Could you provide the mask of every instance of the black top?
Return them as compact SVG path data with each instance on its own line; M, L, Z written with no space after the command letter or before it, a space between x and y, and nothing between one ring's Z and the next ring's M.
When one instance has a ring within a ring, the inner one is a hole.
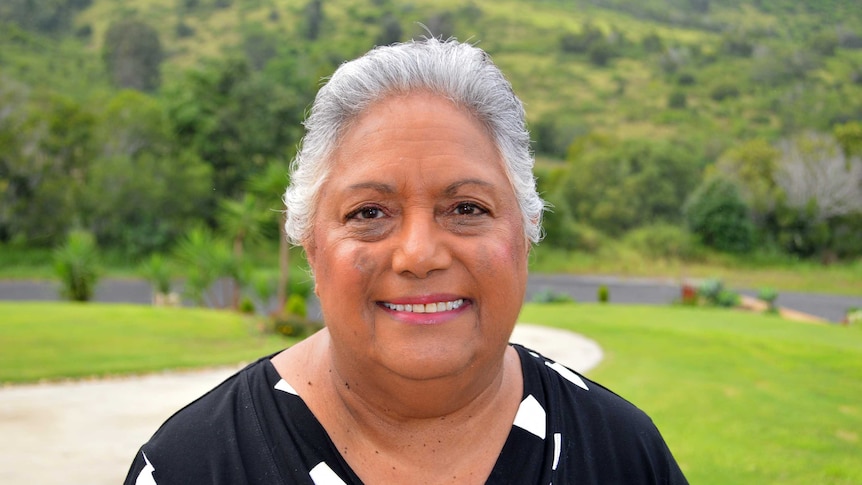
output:
M171 417L139 451L126 478L125 484L295 484L334 485L362 483L341 456L320 423L293 389L280 377L267 356L250 365ZM687 482L654 424L642 411L612 392L569 369L519 345L514 345L520 357L524 384L523 398L506 442L487 482L491 484L683 484Z

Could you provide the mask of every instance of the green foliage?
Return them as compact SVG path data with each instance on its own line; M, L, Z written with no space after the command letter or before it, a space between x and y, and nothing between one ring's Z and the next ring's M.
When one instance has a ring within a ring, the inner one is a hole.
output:
M734 98L739 96L740 94L738 87L732 84L728 83L722 83L713 87L710 93L710 97L714 100L719 102L723 101L728 98Z
M704 303L708 305L728 308L737 307L740 303L740 296L735 292L726 288L720 279L707 279L702 282L698 289L698 293Z
M862 122L855 121L834 126L834 135L837 141L841 146L846 157L862 157Z
M751 250L754 239L754 228L749 217L748 207L742 199L735 184L721 177L714 177L707 180L694 192L686 203L684 209L686 221L690 229L704 245L726 252L743 253Z
M324 20L323 4L322 0L310 0L303 9L303 13L301 27L305 39L312 41L316 40L320 36L322 27Z
M76 230L70 232L65 245L56 250L54 256L56 274L60 280L61 288L60 292L63 297L73 301L85 302L92 299L99 276L99 256L94 237L86 231Z
M15 24L29 30L58 34L68 30L77 11L87 8L92 0L4 0L0 5L0 24L5 23Z
M609 288L603 284L598 287L597 292L597 301L600 303L608 303L610 299L610 293Z
M255 306L253 301L249 297L244 297L241 301L238 309L240 313L247 314L255 314Z
M667 107L673 109L682 109L686 108L687 104L687 97L685 91L672 91L668 97Z
M763 287L758 290L757 298L767 304L767 312L772 313L777 313L777 308L775 302L779 295L777 290L771 287Z
M305 298L298 294L291 294L286 302L283 314L303 318L307 317L307 307Z
M586 224L575 220L572 215L565 201L556 192L546 195L546 200L551 206L544 214L542 226L544 233L543 244L548 244L557 248L589 252L597 251L602 245L605 238L600 232Z
M700 258L702 252L690 233L680 226L662 223L639 227L625 234L624 242L635 249L640 253L650 258L658 259L692 261Z
M121 88L129 88L144 91L153 91L158 88L161 82L161 74L160 70L164 55L158 31L148 24L142 21L134 19L129 19L112 23L105 34L103 56L107 69L116 85Z
M295 144L299 138L300 121L306 101L291 88L275 83L261 73L255 73L247 62L241 59L227 59L209 63L202 69L187 72L182 79L166 87L169 126L177 135L177 142L190 148L212 167L215 192L218 197L238 197L243 191L246 180L264 169L267 161L284 155L285 147Z
M606 149L600 148L590 149L570 161L569 173L562 186L564 200L576 220L592 225L603 232L612 235L617 235L640 225L658 222L679 222L683 202L696 183L698 172L697 165L691 154L674 145L631 139Z
M219 277L241 278L241 263L235 259L227 243L217 237L207 228L199 226L189 230L178 242L175 249L175 257L183 266L187 272L183 292L199 306L216 303L215 296L212 292L212 287Z
M152 286L154 293L169 294L171 291L171 270L167 262L161 254L153 254L144 264L142 264L140 270L142 274Z
M761 221L774 211L776 205L781 196L781 191L775 182L775 174L780 151L760 137L732 147L723 154L716 163L714 169L722 177L733 182L739 189L741 196L749 207L755 220Z

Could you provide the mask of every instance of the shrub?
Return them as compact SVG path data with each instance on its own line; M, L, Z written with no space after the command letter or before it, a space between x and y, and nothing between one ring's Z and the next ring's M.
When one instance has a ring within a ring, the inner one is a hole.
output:
M171 273L168 265L161 254L153 254L147 262L142 265L140 270L142 275L152 286L154 293L166 295L170 293L171 289Z
M597 294L597 300L601 303L608 303L610 295L609 288L603 284L598 287Z
M739 89L734 85L727 83L717 84L711 91L709 96L716 101L722 101L725 99L733 97L738 97L740 93Z
M757 298L767 304L767 312L772 313L777 313L777 307L775 306L775 302L778 296L778 292L774 288L768 287L763 287L758 290Z
M752 248L754 237L754 227L749 217L749 210L734 183L718 176L707 180L690 196L683 209L686 221L691 231L698 236L703 244L725 252L738 253L748 252Z
M307 308L305 298L298 294L291 294L285 304L284 313L285 315L298 317L304 319L307 315Z
M735 292L725 288L723 282L719 279L707 279L702 282L698 289L698 293L705 304L713 306L724 307L734 307L739 305L740 301L740 296Z
M685 92L681 91L674 91L669 94L667 104L668 108L675 109L682 109L686 108L687 104L687 97Z
M254 314L256 310L253 301L248 297L244 297L241 301L239 307L239 312L246 314Z
M660 223L635 229L627 233L623 239L626 244L647 257L654 258L692 260L699 259L701 251L693 237L688 231L681 227L669 224Z
M56 273L60 279L62 296L73 301L88 301L92 299L99 276L98 263L98 250L93 235L86 231L77 230L71 232L64 246L55 251L54 256Z

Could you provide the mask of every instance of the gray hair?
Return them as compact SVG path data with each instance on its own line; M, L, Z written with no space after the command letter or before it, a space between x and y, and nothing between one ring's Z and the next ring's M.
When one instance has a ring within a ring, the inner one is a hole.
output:
M285 229L288 237L294 244L301 245L309 238L321 188L332 166L328 161L350 123L372 104L392 94L425 91L440 95L473 113L488 130L504 162L506 174L513 188L521 211L525 236L535 244L541 239L541 219L545 204L538 194L532 170L534 163L523 105L502 73L482 49L453 40L444 41L433 38L376 48L363 56L339 66L326 85L319 90L309 115L304 123L306 134L291 167L290 184L285 193L286 215Z

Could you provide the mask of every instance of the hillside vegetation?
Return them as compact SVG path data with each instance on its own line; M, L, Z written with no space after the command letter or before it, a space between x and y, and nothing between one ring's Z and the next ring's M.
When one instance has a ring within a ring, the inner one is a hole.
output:
M137 259L154 252L171 251L192 227L205 226L243 245L228 215L277 208L289 161L301 135L300 122L322 80L340 63L378 45L434 34L474 42L492 54L526 104L537 157L539 188L555 209L546 217L547 246L595 255L621 244L652 259L707 261L723 254L786 262L800 258L830 263L856 260L862 253L862 6L857 1L727 0L460 1L246 0L8 0L0 9L0 242L10 248L58 245L72 228L92 232L101 247ZM278 217L271 217L256 231L264 239L278 238Z

